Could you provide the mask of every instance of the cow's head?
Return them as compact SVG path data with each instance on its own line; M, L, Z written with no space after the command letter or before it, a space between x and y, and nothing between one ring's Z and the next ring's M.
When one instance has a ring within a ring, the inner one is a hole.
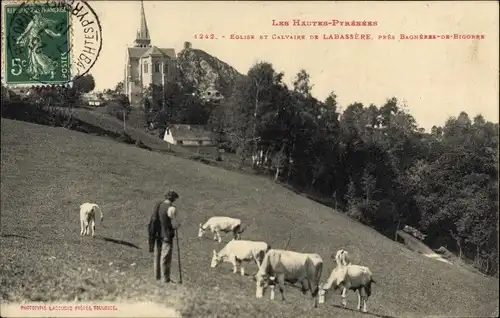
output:
M260 272L260 271L254 276L254 280L256 283L256 298L262 298L264 294L266 289L271 285L274 285L276 278Z
M203 225L200 223L199 225L198 238L201 238L202 237L204 232Z
M218 266L222 261L222 257L214 250L213 249L213 254L211 262L211 268L214 268Z
M347 250L341 249L337 251L335 255L335 260L338 266L343 265L348 265L348 263L350 263Z
M237 232L238 234L242 234L245 230L247 230L250 225L246 224L247 223L242 223L239 228Z

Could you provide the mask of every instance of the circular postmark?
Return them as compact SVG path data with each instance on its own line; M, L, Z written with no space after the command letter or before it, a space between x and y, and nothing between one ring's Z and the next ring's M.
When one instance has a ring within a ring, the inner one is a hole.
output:
M5 5L4 10L6 51L4 64L5 72L4 77L7 84L28 85L46 84L44 85L65 85L88 73L96 62L102 47L102 29L98 18L94 10L83 0L32 0Z

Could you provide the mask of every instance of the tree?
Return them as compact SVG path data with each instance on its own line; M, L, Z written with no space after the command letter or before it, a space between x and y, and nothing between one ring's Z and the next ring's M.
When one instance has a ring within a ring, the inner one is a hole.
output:
M388 98L385 104L380 108L381 124L384 127L389 127L391 123L391 119L392 115L397 113L399 109L398 104L398 100L394 97L393 97L389 99Z
M365 204L368 204L372 199L373 191L375 190L376 186L376 179L372 174L372 169L373 169L371 165L368 165L363 172L362 183L365 194Z
M159 85L150 84L147 88L143 90L141 101L142 109L144 113L144 118L148 127L154 127L154 129L164 129L167 124L167 113L165 107L165 96L163 86Z
M124 82L122 81L118 82L117 84L113 90L114 93L117 94L123 94L125 93L124 88Z
M225 133L231 139L233 144L240 159L240 168L242 167L245 160L251 152L249 142L252 141L252 132L253 127L251 119L252 115L250 103L252 92L250 91L252 82L246 78L241 78L235 83L235 87L231 95L221 103L225 110L223 118L224 121Z
M367 124L371 126L370 127L374 128L379 126L380 122L379 121L379 112L378 108L374 104L370 104L370 105L366 111L365 110Z
M119 94L112 97L114 98L106 104L106 109L107 113L119 119L123 120L123 129L126 130L126 121L131 111L130 103L127 96L122 94Z
M270 63L260 62L251 67L246 77L238 78L235 83L231 94L222 102L225 110L223 116L225 133L232 139L235 146L240 157L240 167L249 155L256 155L258 147L271 147L275 144L273 139L268 140L264 139L270 132L276 129L280 109L282 109L281 103L273 103L276 101L275 97L282 93L281 81L283 77L281 73L276 73Z
M95 81L93 76L90 73L85 75L76 77L73 82L73 87L79 94L92 92L91 91L95 89Z
M271 63L259 62L251 67L246 76L238 77L226 98L219 104L202 104L193 93L195 88L187 85L172 88L172 93L165 97L169 121L208 122L213 131L217 132L220 144L225 143L240 156L240 168L248 157L262 151L265 157L272 157L272 166L275 181L281 180L302 191L331 198L333 192L339 208L346 210L346 214L393 238L394 234L404 223L427 232L426 243L447 245L461 257L474 259L476 266L486 273L495 273L497 268L498 218L498 124L487 122L480 114L472 118L464 112L448 120L441 126L435 125L429 134L421 129L404 102L400 103L396 97L389 98L380 107L371 103L368 107L357 101L348 104L341 117L336 93L332 91L323 102L312 96L312 81L306 70L299 70L289 88L283 82L284 73L275 71Z
M472 124L467 114L463 112L456 118L449 118L444 127L437 154L427 168L418 174L418 183L414 182L416 202L422 216L421 223L430 233L432 239L445 236L452 240L460 257L470 257L474 258L483 271L490 270L492 262L489 256L496 254L492 246L498 233L496 225L498 206L497 192L498 154L498 138L490 138L499 130L493 125L483 124L479 119L477 124ZM447 235L442 235L444 228Z
M301 69L297 75L296 76L293 83L294 91L299 94L306 98L311 96L311 91L313 87L314 86L310 84L310 76L305 69Z

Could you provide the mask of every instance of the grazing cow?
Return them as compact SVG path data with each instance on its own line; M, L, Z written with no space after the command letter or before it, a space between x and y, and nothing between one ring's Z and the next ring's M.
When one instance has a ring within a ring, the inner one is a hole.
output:
M314 307L317 307L317 299L319 287L319 279L320 281L323 265L323 261L320 255L316 254L301 253L279 249L272 249L267 252L255 277L256 283L256 298L262 298L265 290L269 284L269 280L277 282L283 301L285 300L283 287L286 281L293 284L300 282L302 286L301 290L304 295L309 289L313 298ZM274 299L274 286L271 286L271 299Z
M242 228L242 221L239 219L228 217L219 216L215 216L210 218L203 224L200 223L199 226L198 238L202 237L204 232L210 230L214 235L214 240L218 240L219 243L221 243L221 239L220 232L226 232L224 233L232 232L234 239L240 239L243 232L246 228Z
M96 236L95 235L95 215L98 210L100 213L100 221L102 224L103 218L103 212L97 204L93 203L87 203L80 205L80 211L81 235L90 235L90 229L92 232L92 237Z
M241 261L254 261L259 267L266 253L271 247L265 242L260 241L238 240L233 239L222 249L217 253L214 249L211 264L211 268L216 268L222 261L230 262L233 266L233 273L237 273L237 265L240 265L240 272L243 277L245 275L244 268Z
M342 266L346 266L350 264L350 259L346 250L342 249L341 249L336 252L335 256L334 256L337 267ZM320 292L320 302L324 302L324 293L323 295L321 290ZM343 297L346 297L347 289L343 287L342 292Z
M371 295L371 284L376 282L372 278L372 273L368 267L350 264L346 266L338 266L332 270L331 274L326 283L325 283L320 286L320 303L324 303L324 296L329 289L333 287L334 291L341 287L343 289L342 294L342 304L345 308L347 304L346 298L347 290L350 289L358 292L358 305L357 309L361 311L361 303L363 303L363 312L367 312L367 303L368 299Z
M350 260L347 250L341 249L336 252L335 259L337 266L346 266L351 263Z

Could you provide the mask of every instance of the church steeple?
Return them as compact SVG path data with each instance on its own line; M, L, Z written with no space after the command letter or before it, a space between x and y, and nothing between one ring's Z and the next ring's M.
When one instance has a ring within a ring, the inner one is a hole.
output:
M137 31L136 38L134 42L134 46L137 47L149 47L151 46L151 42L149 32L146 21L145 12L144 8L143 1L141 0L141 12L140 23L140 27Z

